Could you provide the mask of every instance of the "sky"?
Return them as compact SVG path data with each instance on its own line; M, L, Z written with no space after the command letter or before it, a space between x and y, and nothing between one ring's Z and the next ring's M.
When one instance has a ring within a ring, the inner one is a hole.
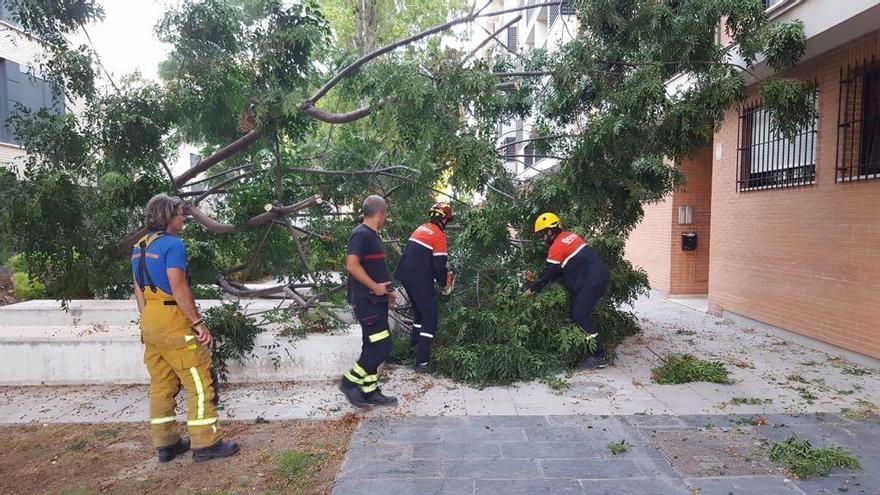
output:
M104 21L88 26L88 32L103 63L117 81L123 76L139 70L145 79L157 79L157 66L164 58L168 50L167 46L159 42L153 29L169 5L176 3L165 0L101 0L105 13Z

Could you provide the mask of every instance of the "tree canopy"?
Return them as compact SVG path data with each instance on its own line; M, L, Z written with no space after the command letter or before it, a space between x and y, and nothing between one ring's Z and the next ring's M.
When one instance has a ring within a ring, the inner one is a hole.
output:
M254 295L237 282L270 275L280 282L274 293L302 301L302 308L318 311L320 301L340 301L334 274L343 270L346 236L355 223L351 213L368 193L387 197L392 211L383 235L392 252L400 248L436 198L445 198L457 209L458 228L450 232L450 255L459 272L456 292L442 306L441 326L435 344L435 369L455 378L484 383L503 383L540 376L575 365L589 348L584 334L568 320L568 294L558 287L528 299L522 297L525 271L540 268L546 248L529 234L534 217L542 211L558 211L567 228L584 235L612 269L611 285L596 311L597 324L609 337L610 350L638 329L634 316L622 308L647 288L647 277L622 257L625 239L643 216L642 204L664 198L682 179L672 163L709 145L726 109L745 100L750 70L730 64L728 50L716 42L716 28L728 31L749 66L763 58L778 74L760 86L778 131L792 133L812 116L808 84L785 76L803 54L805 42L801 23L769 23L761 0L579 0L571 2L580 21L572 41L553 53L540 49L514 55L494 44L485 58L469 58L468 50L442 47L435 35L492 13L487 4L464 8L458 2L393 2L332 0L322 5L271 0L186 0L166 14L156 28L157 37L173 46L156 82L128 76L115 87L95 85L102 77L98 61L88 49L67 46L65 35L102 15L96 1L7 0L25 28L56 44L43 65L67 95L83 101L83 113L57 115L20 109L10 123L30 155L19 171L0 176L0 223L8 249L23 253L30 273L43 280L51 297L125 297L131 292L127 250L142 230L143 207L153 194L164 192L185 196L194 222L184 230L196 283L213 284L232 294ZM561 158L557 171L521 183L504 167L497 130L500 124L528 116L536 120L535 148ZM184 174L173 178L167 163L182 142L204 147L204 159ZM670 92L665 83L679 73L691 84ZM207 186L205 193L188 190L197 181ZM288 281L315 286L303 293Z

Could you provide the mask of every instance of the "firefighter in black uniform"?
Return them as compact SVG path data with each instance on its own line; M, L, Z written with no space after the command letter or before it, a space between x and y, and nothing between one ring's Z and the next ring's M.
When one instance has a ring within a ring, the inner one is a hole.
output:
M363 222L354 229L349 237L346 264L348 275L347 292L348 300L363 331L362 350L361 355L350 371L344 374L340 384L340 389L351 404L359 409L374 406L394 406L398 403L396 398L383 395L378 386L378 368L388 357L392 348L392 342L388 317L389 303L395 301L390 289L390 279L387 265L385 248L377 233L385 224L387 216L387 205L381 196L370 196L363 203Z
M540 214L535 222L534 231L550 246L544 269L539 277L526 292L526 296L539 292L548 284L556 279L563 278L572 300L571 318L591 338L596 339L597 346L594 352L587 356L581 367L588 369L606 367L606 360L602 336L591 320L590 316L599 300L604 294L610 278L609 272L604 263L582 238L576 234L562 230L561 222L558 216L552 213Z
M446 226L453 219L453 212L448 204L440 202L435 204L429 211L430 221L420 226L413 232L406 245L394 276L403 284L413 306L414 316L411 344L416 348L416 372L427 372L431 351L431 347L438 325L438 312L433 287L435 281L442 288L446 288L451 282L451 273L448 269L447 241L445 233Z

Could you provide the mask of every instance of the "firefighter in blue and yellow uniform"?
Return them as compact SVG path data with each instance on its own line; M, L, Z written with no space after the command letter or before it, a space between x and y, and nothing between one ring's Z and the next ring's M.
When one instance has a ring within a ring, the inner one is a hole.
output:
M189 286L186 247L176 235L182 230L184 222L183 204L180 199L160 194L149 200L146 209L146 225L149 231L134 247L131 260L135 294L141 316L140 321L141 334L145 347L144 361L150 376L149 407L152 438L160 462L167 462L190 449L190 439L181 439L176 425L175 398L182 385L188 395L188 426L195 463L238 454L239 448L235 442L222 441L215 406L210 354L208 350L214 339L199 313Z
M438 312L433 287L435 281L443 289L451 282L451 274L448 269L447 241L445 233L446 226L453 218L453 212L448 204L440 202L433 205L429 212L430 221L416 228L406 245L394 276L402 283L413 306L414 316L411 343L416 349L416 372L426 372L431 353L431 347L438 325Z
M562 230L561 221L556 214L547 212L539 215L534 224L534 232L550 246L543 272L527 291L527 295L539 292L549 283L562 277L570 293L572 302L571 319L590 337L596 339L597 346L594 352L587 356L581 367L588 369L605 367L606 363L602 334L597 330L590 317L596 305L605 292L609 281L610 275L605 264L579 235Z
M370 196L363 203L363 221L352 232L349 238L346 260L346 269L349 275L347 285L347 298L362 329L362 351L357 361L341 380L340 389L350 403L359 409L374 406L395 406L398 399L383 395L378 384L378 367L389 357L392 347L392 341L388 319L389 304L394 302L394 297L390 290L390 281L384 246L377 232L384 226L387 218L387 205L381 196Z

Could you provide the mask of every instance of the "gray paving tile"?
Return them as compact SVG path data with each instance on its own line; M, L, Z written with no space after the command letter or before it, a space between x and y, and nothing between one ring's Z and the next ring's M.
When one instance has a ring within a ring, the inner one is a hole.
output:
M379 427L375 425L367 425L359 428L355 439L358 440L365 437L368 441L372 440L406 442L439 442L441 439L441 432L448 431L442 429L421 427L399 427L395 426L385 427ZM448 430L450 431L462 431L458 429Z
M419 428L429 428L436 429L465 427L471 425L473 417L467 416L407 416L405 417L373 417L364 419L363 425L368 425L372 427Z
M586 429L581 427L567 426L550 426L546 427L525 427L524 430L529 441L550 441L593 442L601 441L605 436L595 429Z
M859 495L875 495L880 494L880 473L864 471L850 475L833 475L826 477L818 477L793 480L794 484L807 495L830 495L834 494Z
M624 459L564 459L562 460L541 460L540 465L545 477L550 478L583 479L620 479L644 477L645 473L634 460Z
M515 459L570 459L599 458L607 450L607 446L594 442L537 441L511 442L501 444L501 450L504 458Z
M629 479L607 480L580 480L586 495L692 495L682 480L669 478L658 478L656 479Z
M535 461L529 460L506 459L486 460L462 460L442 460L442 475L446 478L518 479L536 479L542 476Z
M412 457L415 459L497 459L502 457L501 444L497 443L475 442L443 442L439 443L416 443L412 444Z
M699 495L803 495L802 491L789 480L781 476L777 477L754 476L756 477L727 477L705 478L688 478L684 480L690 488L699 489Z
M477 427L488 427L492 428L503 427L549 426L548 418L544 416L506 416L501 415L497 416L470 416L470 424Z
M355 443L353 442L346 456L346 465L350 462L353 464L362 464L366 462L373 462L381 460L410 460L413 456L413 444L408 442L371 442Z
M439 460L432 460L421 459L408 461L383 461L369 462L345 464L339 476L342 479L370 479L393 478L440 478L441 465Z
M462 495L474 493L474 481L470 480L446 479L375 479L369 480L353 479L338 480L333 490L333 495L377 495L382 494L405 495Z
M483 427L469 426L464 428L448 429L439 430L441 434L441 440L445 442L508 442L523 441L527 439L522 427Z
M677 416L667 415L634 415L622 417L625 423L640 429L659 429L663 430L689 428L690 425Z
M509 495L584 495L583 489L579 482L575 480L476 480L476 488L475 493L478 495L496 495L500 494Z

